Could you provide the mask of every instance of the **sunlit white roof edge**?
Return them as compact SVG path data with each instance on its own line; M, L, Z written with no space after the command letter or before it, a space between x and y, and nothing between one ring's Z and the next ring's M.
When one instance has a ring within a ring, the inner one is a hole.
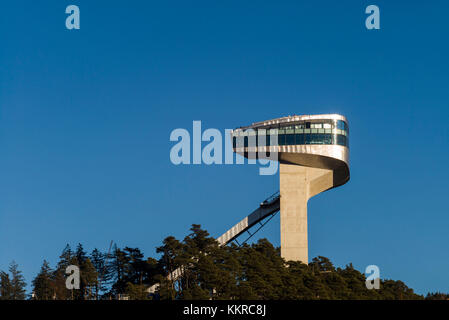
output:
M308 120L324 120L322 119L330 120L328 119L337 120L342 120L348 123L347 118L339 114L318 114L316 115L296 115L278 118L253 123L248 126L237 128L240 129L247 129L260 127L267 126L284 123L294 122Z

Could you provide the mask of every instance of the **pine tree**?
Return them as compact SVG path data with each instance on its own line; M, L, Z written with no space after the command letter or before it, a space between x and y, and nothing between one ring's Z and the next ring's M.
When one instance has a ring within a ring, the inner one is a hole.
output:
M156 276L162 273L162 271L161 267L156 259L149 257L148 257L145 262L143 266L143 274L144 272L143 279L143 283L149 286L153 285L153 284L157 283Z
M55 299L62 300L67 300L72 299L72 291L66 288L66 282L67 276L66 271L67 267L71 265L77 265L76 259L74 254L69 244L67 244L63 250L59 258L56 269L53 273L53 286L55 294Z
M113 257L111 262L113 270L115 277L115 282L112 288L112 292L117 295L117 294L121 294L125 293L127 283L126 278L128 273L129 265L129 259L124 251L116 247L114 249Z
M78 244L71 260L71 265L75 265L78 266L80 273L80 283L79 281L80 286L78 290L72 290L71 293L73 299L76 300L84 300L87 288L86 287L86 281L84 281L83 268L83 266L87 258L87 255L81 243L78 243Z
M128 282L126 289L126 293L132 301L133 300L149 300L150 298L147 292L146 293L147 288L145 285L139 284L134 284L130 282Z
M80 242L77 246L75 253L75 256L78 262L79 267L80 266L86 261L87 257L87 255L81 243Z
M63 250L59 258L60 259L58 263L57 269L60 269L65 271L67 267L71 264L74 253L73 253L69 244L66 244L66 246Z
M108 263L108 258L107 254L102 253L101 251L95 248L92 252L90 257L91 262L97 273L97 280L93 288L93 293L96 300L100 299L102 292L106 291L108 286L112 279L112 274L110 265Z
M53 286L52 275L52 270L48 262L45 259L40 271L36 277L32 282L33 288L33 293L32 297L36 300L47 300L56 299L55 294Z
M146 262L143 260L144 256L141 252L140 249L136 248L125 247L124 251L128 258L130 266L128 270L128 274L126 276L126 281L135 284L143 285L145 266Z
M88 257L81 265L80 268L81 281L80 282L80 291L82 295L81 299L91 300L96 298L94 290L98 285L98 274L95 268Z
M0 300L11 300L12 298L12 286L11 281L9 276L6 272L0 271Z
M155 249L157 253L162 253L159 263L164 274L166 281L162 281L160 285L160 295L167 295L166 298L171 300L175 299L176 286L182 294L182 279L178 279L176 282L170 277L166 277L170 275L176 270L182 266L188 266L190 262L187 260L192 257L190 252L188 253L187 258L182 258L183 246L178 240L171 236L169 236L163 240L163 245ZM187 267L183 267L184 272Z
M26 284L23 276L21 272L18 268L18 264L14 261L10 264L9 271L11 275L11 300L25 300L26 296Z

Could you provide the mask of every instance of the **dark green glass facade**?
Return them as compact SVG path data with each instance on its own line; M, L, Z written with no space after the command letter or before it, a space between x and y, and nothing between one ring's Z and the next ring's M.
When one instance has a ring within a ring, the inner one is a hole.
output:
M258 141L265 141L265 146L276 145L339 145L349 147L349 128L346 122L339 120L320 120L318 121L304 121L292 124L282 124L276 127L242 130L237 130L233 132L233 146L237 148L237 139L243 139L243 146L247 147L250 140L254 146ZM277 136L278 142L273 144L270 140Z

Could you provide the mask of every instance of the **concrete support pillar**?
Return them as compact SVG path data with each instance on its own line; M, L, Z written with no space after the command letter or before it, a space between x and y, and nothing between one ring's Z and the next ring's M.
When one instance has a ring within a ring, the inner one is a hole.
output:
M313 168L281 163L280 166L280 206L281 216L280 220L281 230L281 256L287 260L299 261L308 264L308 246L307 223L307 205L308 199L319 193L333 187L333 170Z

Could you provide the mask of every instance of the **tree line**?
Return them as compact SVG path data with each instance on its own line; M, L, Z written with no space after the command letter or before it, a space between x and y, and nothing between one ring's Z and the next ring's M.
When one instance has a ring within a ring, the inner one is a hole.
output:
M11 263L8 273L0 271L0 299L5 300L92 300L126 298L139 300L156 299L166 300L185 299L239 299L243 300L314 299L433 299L448 300L449 295L442 293L429 293L425 297L417 294L400 280L382 279L379 290L365 288L366 276L349 264L343 268L335 267L327 257L317 256L307 265L293 261L285 261L280 255L280 249L275 247L265 238L253 244L219 246L216 240L198 225L192 225L189 235L180 241L171 236L164 239L161 246L156 248L159 258L145 257L140 249L127 247L121 249L115 246L107 253L95 249L88 254L80 243L74 251L68 244L63 250L55 267L51 267L45 259L39 272L31 282L32 290L27 296L25 280L16 263ZM80 289L70 289L66 287L66 268L70 265L77 265L80 271ZM180 270L180 276L174 279L168 276L176 269ZM148 289L156 284L156 291Z

